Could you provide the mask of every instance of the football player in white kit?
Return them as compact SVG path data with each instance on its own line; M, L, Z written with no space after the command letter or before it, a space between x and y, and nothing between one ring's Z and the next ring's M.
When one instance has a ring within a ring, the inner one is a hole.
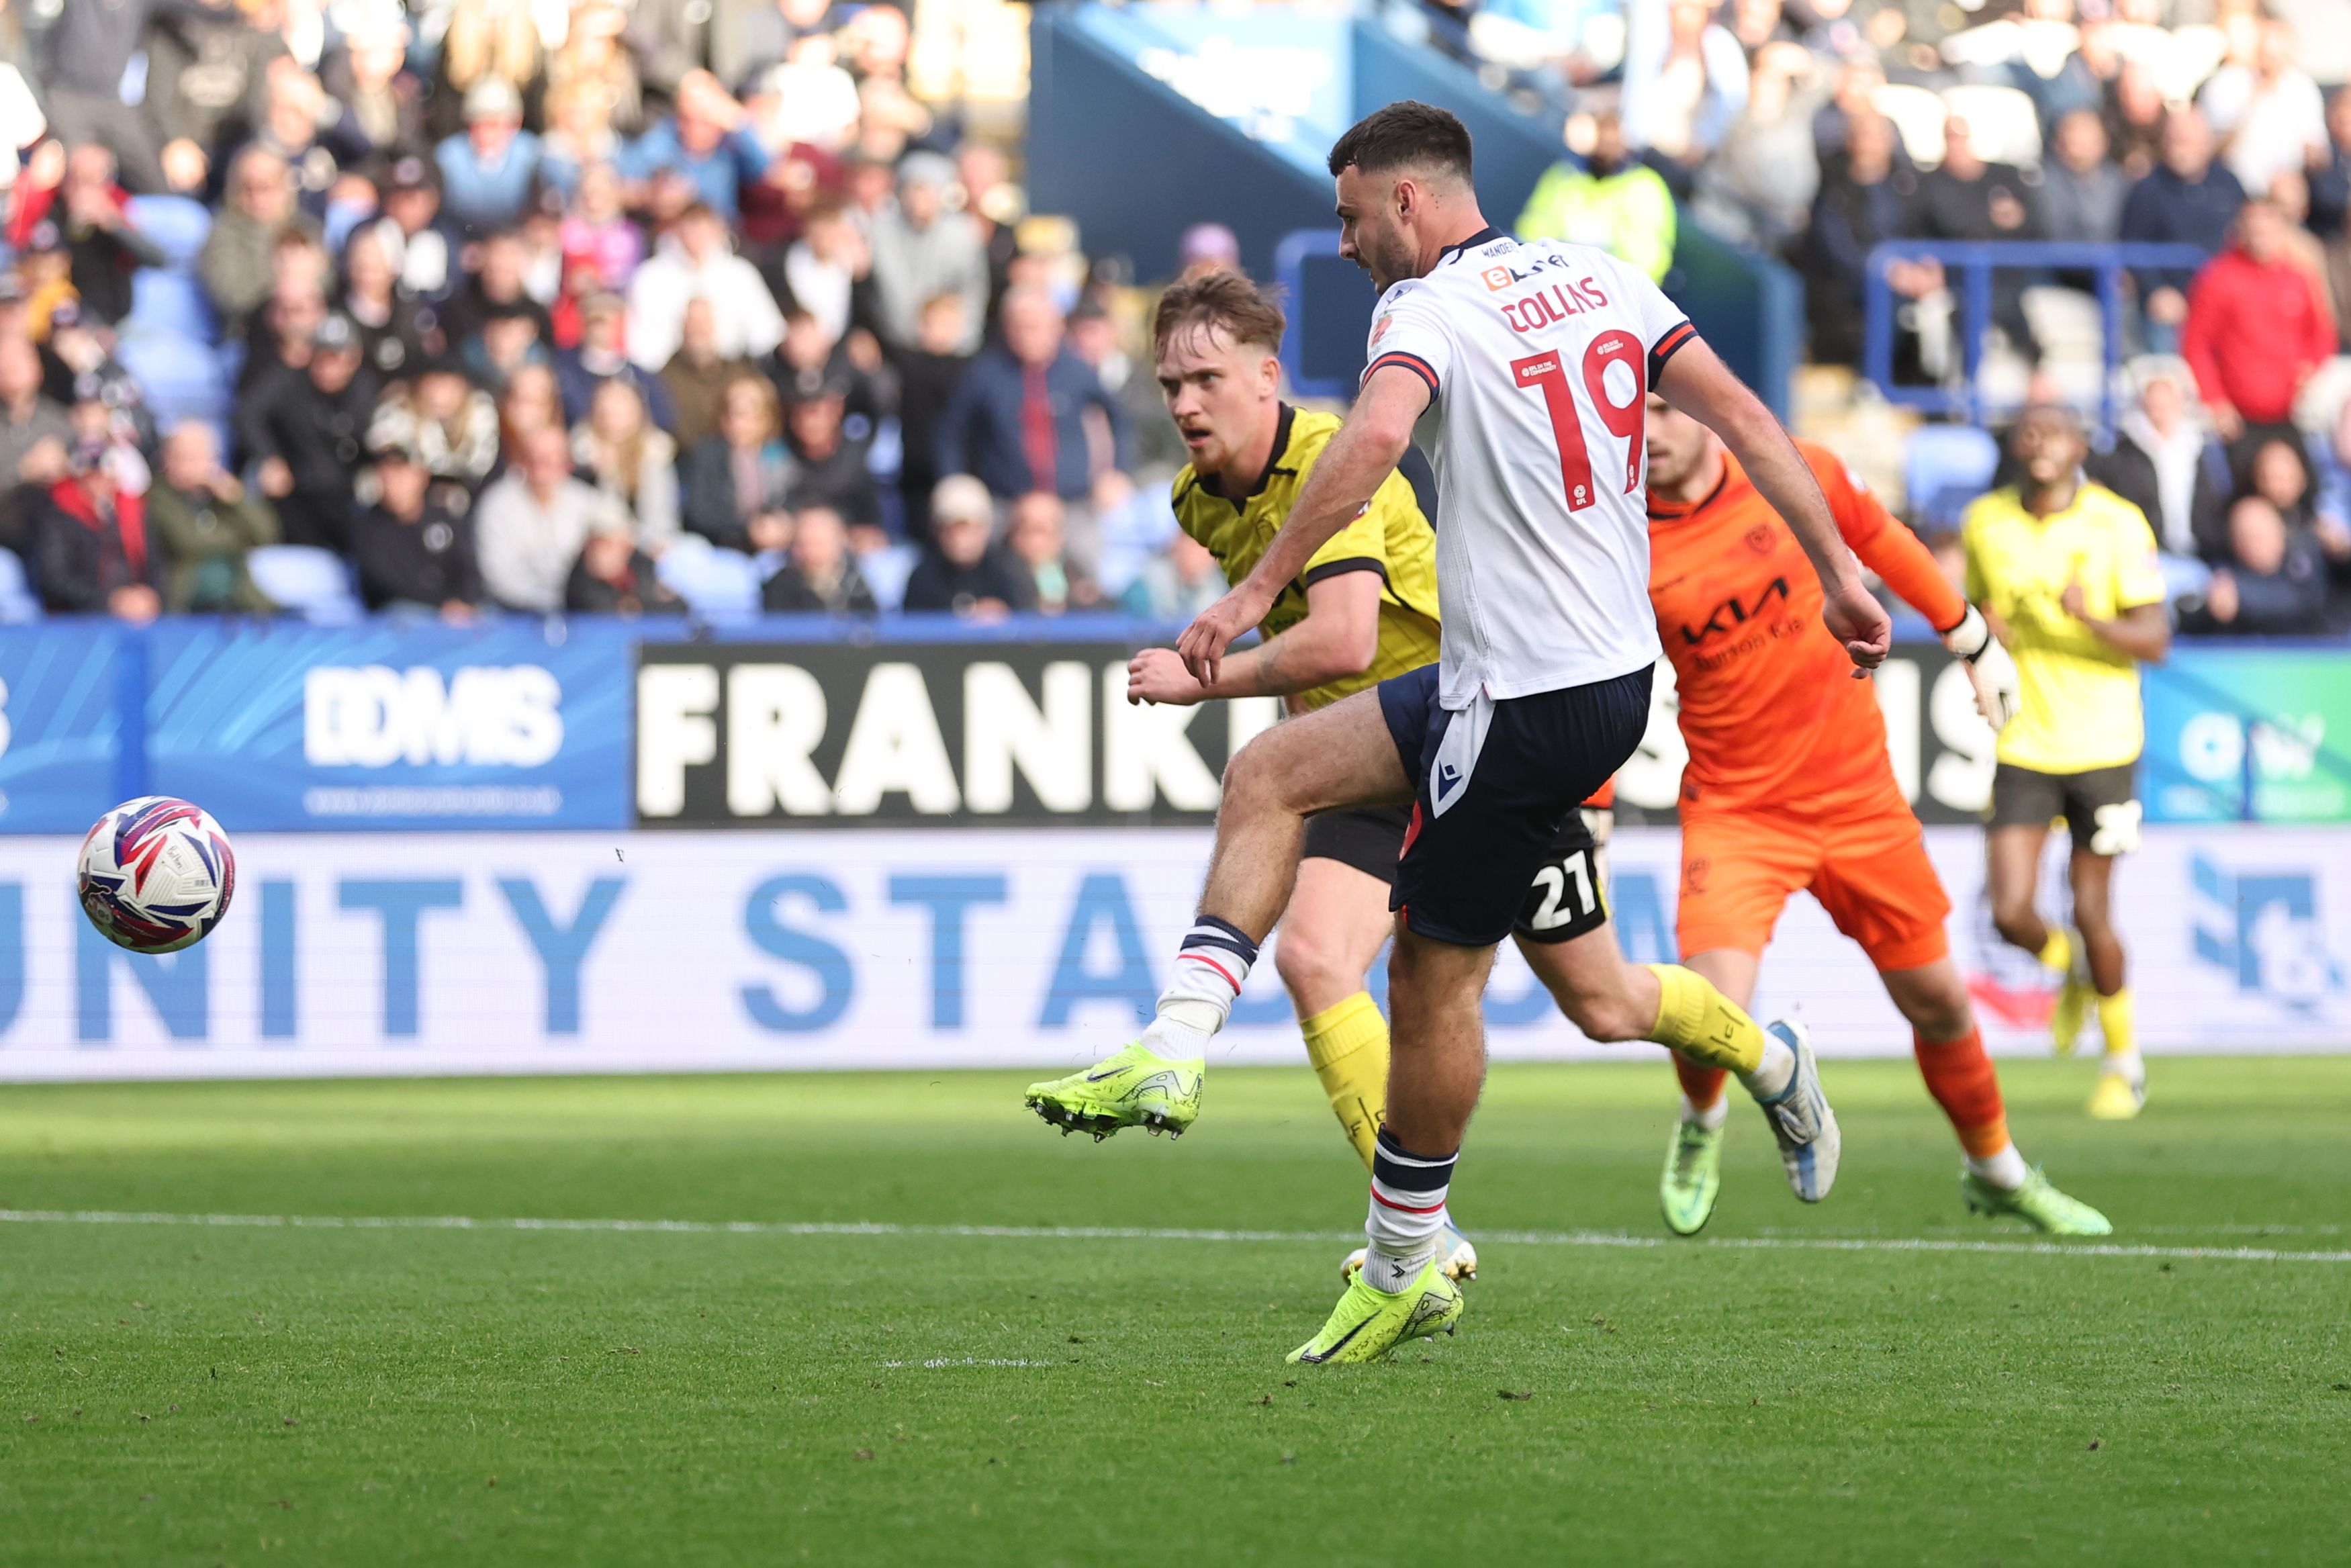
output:
M1473 191L1468 132L1448 111L1405 101L1366 116L1331 152L1345 254L1382 288L1361 395L1257 568L1186 630L1177 650L1203 683L1311 554L1357 514L1405 451L1417 418L1436 402L1440 662L1265 732L1228 765L1216 851L1196 920L1142 1046L1195 1069L1289 896L1306 815L1340 806L1411 800L1415 814L1391 901L1399 915L1390 966L1392 1050L1387 1116L1374 1162L1364 1263L1322 1331L1290 1357L1313 1363L1378 1359L1403 1341L1452 1329L1462 1298L1436 1264L1449 1179L1484 1075L1480 999L1496 945L1509 933L1562 819L1628 759L1645 731L1657 645L1647 592L1645 398L1651 388L1719 434L1802 543L1824 588L1824 619L1859 667L1875 666L1890 647L1890 619L1865 590L1808 466L1770 412L1728 371L1646 276L1598 250L1552 242L1522 245L1486 225ZM1733 1070L1765 1109L1799 1196L1823 1195L1835 1172L1836 1130L1800 1026L1758 1026L1699 977L1677 966L1627 967L1661 1020Z

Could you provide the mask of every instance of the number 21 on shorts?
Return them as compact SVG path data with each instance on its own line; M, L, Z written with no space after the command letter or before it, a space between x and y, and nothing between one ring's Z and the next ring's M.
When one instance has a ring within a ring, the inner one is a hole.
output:
M1582 370L1585 388L1609 434L1625 441L1624 494L1634 494L1639 484L1646 422L1646 358L1638 340L1623 331L1609 331L1594 339L1584 353ZM1557 350L1514 360L1510 365L1519 386L1541 390L1559 450L1563 488L1572 512L1585 509L1596 502L1592 460L1570 383ZM1629 381L1632 396L1622 404L1611 397L1608 371L1621 364L1627 373L1615 378L1620 387Z

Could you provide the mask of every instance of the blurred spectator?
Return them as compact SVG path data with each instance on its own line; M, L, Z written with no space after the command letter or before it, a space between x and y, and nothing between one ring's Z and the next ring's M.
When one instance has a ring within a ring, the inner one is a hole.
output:
M113 334L85 319L78 304L68 301L52 313L50 336L44 357L47 390L54 401L68 405L75 418L80 418L85 405L95 405L111 437L130 443L143 454L153 448L156 432L140 384L112 351Z
M2165 95L2151 65L2145 60L2125 57L2106 89L2102 118L2114 159L2134 181L2144 178L2161 162L2161 140L2168 110Z
M1032 575L991 541L994 506L985 486L968 476L956 475L943 479L933 492L932 540L906 581L902 608L909 612L947 612L960 616L990 619L1035 607Z
M2335 339L2330 312L2310 276L2289 256L2289 225L2275 204L2264 199L2246 203L2239 219L2237 239L2199 274L2191 289L2182 346L2215 427L2225 440L2235 442L2250 429L2287 425L2302 385L2335 351Z
M423 158L406 155L393 162L381 200L385 216L374 225L394 257L402 292L420 300L436 303L448 298L460 281L458 236L454 226L440 214L441 198L434 166Z
M442 210L460 233L473 237L514 225L528 207L540 157L538 137L523 129L523 102L514 84L496 76L484 76L465 89L464 102L465 131L442 141L434 152L442 180Z
M2123 207L2130 188L2129 177L2107 157L2109 143L2105 129L2096 111L2084 108L2071 112L2058 121L2042 172L2043 187L2041 209L2045 218L2049 239L2080 243L2111 244L2120 234Z
M630 22L627 8L612 0L579 0L571 5L568 26L544 76L543 118L549 126L568 125L567 150L587 146L608 157L615 151L605 139L616 130L633 133L646 122L643 86L633 57L622 40ZM563 174L576 172L577 163L560 173L550 172L550 183L568 194L572 185Z
M545 365L528 365L517 373L498 395L497 402L502 455L509 458L518 452L525 437L549 428L564 434L566 429L558 386L551 368Z
M491 394L474 386L453 363L443 361L421 363L411 382L393 385L378 404L371 419L366 438L368 449L380 453L397 450L434 479L457 484L470 496L486 482L500 455L499 413Z
M660 371L678 350L687 302L697 298L708 300L713 313L714 348L725 358L756 357L771 351L783 337L783 317L757 267L729 249L726 225L709 206L700 204L689 207L632 277L628 293L631 355L644 370Z
M746 121L742 108L710 72L697 69L687 73L677 91L675 112L628 144L615 161L623 177L636 183L682 179L692 190L694 201L709 208L731 225L741 211L741 187L761 178L770 160Z
M646 614L684 614L686 602L659 580L653 559L637 544L624 522L611 519L588 536L566 580L562 608L574 612L636 616Z
M85 144L68 152L65 177L57 191L57 217L70 259L70 277L85 317L110 328L131 313L133 273L138 267L164 266L166 256L140 234L127 214L128 194L116 184L114 159L101 145Z
M311 344L307 368L277 370L238 404L236 426L242 450L256 463L258 489L276 506L287 543L340 549L344 547L354 498L354 482L379 395L376 377L363 367L359 335L346 317L330 316L319 326Z
M1825 156L1821 187L1803 246L1804 274L1813 356L1824 361L1852 365L1860 354L1867 253L1877 244L1904 235L1917 180L1907 162L1898 161L1899 150L1892 122L1872 112L1852 118L1844 148ZM1901 263L1888 269L1887 277L1898 293L1913 300L1942 287L1941 269L1933 263Z
M971 360L959 347L965 338L965 302L958 294L941 294L927 301L921 314L914 344L892 354L899 385L898 408L902 442L900 486L904 515L913 532L926 533L932 489L937 480L936 454L938 428Z
M152 621L162 609L155 585L157 568L146 528L143 494L129 483L120 450L80 446L67 474L50 486L36 520L34 573L45 607L53 613L107 614L138 624Z
M274 258L280 239L291 230L316 239L319 230L315 221L297 207L291 174L283 160L263 147L249 147L236 157L230 168L225 207L217 214L196 262L198 275L220 316L225 336L241 336L248 316L270 298L275 276Z
M909 155L898 171L897 201L874 218L871 236L871 266L877 320L883 338L901 348L915 341L923 305L941 293L954 293L964 300L966 334L958 348L966 353L977 349L988 299L989 280L987 250L977 226L967 214L947 210L946 195L955 180L955 165L941 154L920 152Z
M878 613L878 603L848 549L846 528L841 517L828 507L813 506L801 508L792 520L789 559L762 587L762 605L768 612L870 615Z
M218 440L210 424L190 421L175 427L162 444L161 482L151 488L146 498L146 518L163 563L163 608L171 612L199 612L267 614L278 608L253 583L246 561L251 549L277 543L279 529L274 511L222 466Z
M749 0L745 4L722 8L714 19L711 52L713 68L723 79L739 82L766 68L785 62L802 40L821 37L840 25L833 0Z
M689 451L683 471L684 526L720 547L750 551L781 548L789 537L788 495L794 478L793 464L781 438L781 421L775 388L763 378L748 374L729 384L723 396L717 429Z
M667 390L657 376L640 368L625 353L625 303L617 294L601 293L590 296L581 307L582 336L579 348L557 352L553 361L567 421L575 422L588 416L590 404L601 386L617 382L632 390L653 422L667 429L675 420Z
M569 263L590 267L603 289L624 291L644 255L643 235L623 211L621 176L609 162L590 162L580 172L578 191L564 216L559 233L563 254Z
M1009 509L1007 531L1007 550L1026 574L1032 588L1033 609L1048 614L1097 606L1102 601L1098 588L1068 560L1065 549L1064 506L1059 497L1046 492L1032 492L1015 500Z
M2298 436L2274 435L2262 439L2247 460L2239 494L2260 497L2275 507L2293 537L2314 540L2327 564L2338 573L2351 565L2351 524L2322 505L2313 482L2306 450Z
M2214 163L2212 134L2201 112L2183 107L2166 115L2161 138L2162 164L2139 181L2125 199L2120 235L2125 241L2193 244L2213 253L2220 250L2246 197L2235 175ZM2168 352L2187 315L2187 293L2195 275L2179 269L2136 269L2142 307L2150 324L2149 347Z
M41 83L50 132L68 146L99 143L115 154L126 182L137 192L155 193L172 189L153 125L139 107L125 102L122 86L152 16L184 8L188 0L102 0L99 3L67 3L49 14L57 18L48 32L48 64ZM195 176L179 188L202 179L201 162L180 171Z
M1593 145L1583 169L1567 161L1553 164L1540 180L1518 221L1516 232L1523 240L1555 239L1604 249L1656 279L1662 279L1671 263L1677 234L1674 197L1658 172L1629 156L1619 117L1608 112L1593 120Z
M425 359L444 340L437 321L417 301L401 294L392 257L380 229L362 227L350 234L343 253L342 285L337 308L352 321L360 335L365 361L381 376L397 378Z
M298 268L281 268L272 286L272 294L260 309L248 319L244 335L246 352L237 380L236 391L240 400L279 371L307 367L311 340L329 312L323 287ZM289 235L282 245L282 251L299 249L308 245L298 235Z
M991 324L1009 279L1009 267L1018 251L1015 225L1025 212L1023 193L1009 182L1006 153L989 142L967 141L956 153L956 169L965 197L965 212L979 233L987 260L989 278L987 319ZM1223 225L1194 225L1183 236L1179 246L1188 267L1198 237L1217 232L1230 247L1231 266L1238 267L1238 242Z
M440 310L450 346L457 349L483 334L493 315L520 312L533 319L538 340L552 345L552 320L547 308L530 296L528 286L531 249L519 231L505 230L489 236L478 245L478 268Z
M1194 225L1184 232L1179 242L1179 276L1187 278L1207 271L1242 270L1239 241L1229 227L1217 222Z
M2203 613L2189 622L2188 631L2243 634L2296 635L2315 633L2324 628L2325 601L2325 568L2314 540L2293 538L2275 507L2259 496L2239 499L2228 512L2229 555L2207 589Z
M1664 6L1638 5L1628 10L1622 105L1627 145L1684 165L1696 166L1716 149L1743 111L1750 89L1747 57L1729 30L1713 20L1713 7L1704 0L1667 0Z
M148 26L141 40L148 58L144 112L162 148L160 161L172 188L200 195L212 174L212 155L246 142L264 115L266 67L288 52L281 36L251 24L237 7L225 6L215 12L192 5L176 10L167 23Z
M1179 531L1169 542L1165 551L1150 559L1123 593L1120 605L1132 614L1170 621L1188 621L1223 595L1228 586L1212 554L1200 543Z
M657 553L679 534L681 520L675 444L668 435L650 423L644 402L632 383L613 379L597 385L586 418L572 434L572 453L577 472L631 516L634 537Z
M1970 128L1963 119L1954 115L1945 120L1945 155L1940 166L1919 175L1912 221L1915 233L1930 239L1980 242L2032 240L2044 237L2036 191L2013 165L1988 162L1975 153ZM1995 273L1992 283L1992 319L2028 361L2038 362L2041 350L2022 306L2025 276L2011 269Z
M284 161L291 172L299 204L313 215L323 215L340 172L334 152L320 141L320 130L329 109L317 78L296 57L281 57L270 61L265 71L263 112L251 144L267 149Z
M627 523L606 497L572 476L569 446L561 428L539 428L521 438L513 468L484 491L474 514L480 574L491 598L509 610L551 614L563 609L573 568L590 535L600 530L627 531Z
M372 610L420 610L460 624L472 620L483 596L470 521L463 511L451 507L433 494L433 474L410 446L395 442L373 442L376 502L356 515L350 538L362 598Z
M1755 247L1776 251L1802 230L1819 186L1820 164L1814 140L1814 118L1826 95L1819 86L1820 62L1800 44L1782 39L1766 43L1756 52L1746 110L1699 177L1699 200L1708 217L1726 234Z
M2203 86L2197 101L2214 132L2225 141L2225 162L2248 193L2266 193L2273 175L2283 170L2300 171L2324 156L2328 141L2325 103L2316 83L2296 64L2293 25L2273 18L2261 23L2258 47L2252 61L2224 63Z
M2085 466L2089 477L2137 506L2147 518L2166 556L2183 560L2217 554L2229 486L2227 462L2195 418L2193 375L2185 363L2174 358L2147 356L2129 368L2137 389L2136 405L2120 415L2112 449L2092 455Z
M2351 214L2351 86L2338 88L2327 100L2325 119L2328 141L2309 171L2310 212L2308 222L2314 231L2330 241L2341 235Z
M344 26L340 47L321 61L320 80L335 116L324 137L344 168L364 168L424 147L426 141L421 99L423 85L406 69L406 54L413 34L398 10L372 5L358 9Z
M552 368L554 361L544 329L545 313L535 308L535 301L489 307L480 317L478 328L461 345L459 358L468 376L478 384L500 391L525 368Z
M785 333L771 359L764 366L786 404L830 392L841 394L852 434L867 436L888 408L888 392L865 365L881 368L881 349L862 329L854 329L846 340L831 338L814 316L796 308L786 314Z
M1105 391L1124 406L1134 442L1133 460L1137 465L1163 467L1172 472L1188 461L1189 453L1166 413L1163 397L1149 369L1126 350L1126 335L1118 319L1098 298L1083 298L1067 319L1066 333L1070 350L1094 373ZM1089 433L1099 449L1105 433L1092 423Z
M2305 226L2309 197L2307 179L2300 170L2279 170L2271 179L2267 198L2277 208L2286 223L2283 242L2286 258L2308 276L2331 327L2340 333L2341 315L2334 307L2325 244Z
M998 498L1008 500L1033 490L1049 490L1071 506L1070 533L1081 560L1094 558L1093 523L1086 502L1096 476L1096 455L1086 428L1085 414L1093 409L1107 424L1110 465L1124 470L1132 466L1130 425L1124 409L1104 391L1095 374L1066 349L1062 315L1042 287L1016 286L1006 297L1002 312L1003 343L985 350L974 361L940 423L935 456L938 473L976 475Z
M659 375L674 413L672 431L682 451L689 451L716 429L726 388L737 379L757 373L749 358L726 356L718 351L716 313L708 298L697 297L688 301L682 319L680 346Z
M21 335L0 336L0 489L20 483L47 484L64 476L72 437L72 427L65 406L43 394L43 369L36 345Z
M785 409L785 432L793 466L789 491L793 507L820 506L832 510L852 529L879 528L883 519L876 487L868 468L868 443L847 439L843 431L844 396L838 387L828 387L814 396L797 399Z
M870 267L871 256L864 240L838 203L827 202L813 208L807 216L801 235L787 248L782 264L782 277L790 308L806 311L821 326L828 340L838 341L849 332L853 285Z

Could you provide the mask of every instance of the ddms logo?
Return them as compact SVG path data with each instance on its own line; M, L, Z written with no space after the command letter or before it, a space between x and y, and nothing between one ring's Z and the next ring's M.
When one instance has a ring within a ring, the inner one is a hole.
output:
M307 673L304 685L304 756L311 766L379 768L397 763L535 768L548 763L560 752L564 733L560 685L549 669L530 664L461 667L448 679L431 665L399 670L381 665L315 667Z
M2315 879L2305 872L2234 873L2199 854L2192 862L2193 883L2201 904L2193 935L2197 958L2231 973L2241 992L2263 996L2299 1012L2311 1012L2346 988L2343 967L2328 949L2318 911Z

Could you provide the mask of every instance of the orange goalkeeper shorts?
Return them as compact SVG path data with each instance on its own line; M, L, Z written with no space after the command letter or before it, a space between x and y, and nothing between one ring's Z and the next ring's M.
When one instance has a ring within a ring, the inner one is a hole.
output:
M1916 968L1940 959L1949 952L1944 923L1952 906L1928 856L1919 822L1896 798L1891 810L1876 805L1813 820L1782 813L1738 812L1718 815L1683 810L1682 873L1677 919L1677 939L1683 956L1726 948L1761 955L1790 895L1801 890L1812 893L1841 932L1859 944L1881 972Z

